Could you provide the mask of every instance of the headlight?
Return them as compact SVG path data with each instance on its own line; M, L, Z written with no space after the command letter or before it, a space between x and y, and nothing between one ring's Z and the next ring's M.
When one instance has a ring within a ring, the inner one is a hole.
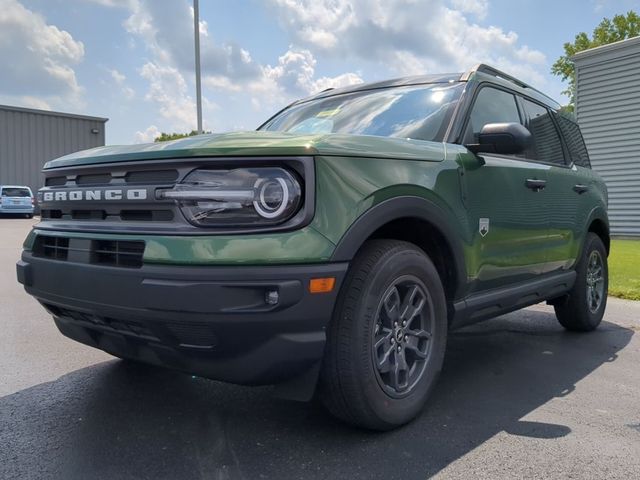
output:
M244 168L229 170L214 170L198 169L188 174L181 183L170 189L157 191L158 198L175 200L189 221L195 225L216 227L274 225L287 221L300 209L302 199L300 183L293 174L283 168Z

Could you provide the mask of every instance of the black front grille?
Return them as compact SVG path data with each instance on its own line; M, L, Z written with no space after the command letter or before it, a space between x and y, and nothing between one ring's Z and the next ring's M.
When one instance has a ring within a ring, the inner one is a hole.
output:
M172 221L174 217L173 211L169 210L121 210L120 215L121 220L126 221Z
M104 220L106 217L106 212L103 210L92 210L88 209L84 210L76 209L78 210L73 209L75 210L71 210L71 217L75 220Z
M67 177L62 176L60 177L52 177L46 178L45 183L46 186L64 186L67 182Z
M62 307L46 303L42 304L52 315L91 329L122 334L129 338L136 338L143 341L147 341L166 343L176 347L198 350L209 350L215 348L219 343L218 338L214 332L211 325L204 322L177 321L155 321L148 324L128 319L118 319L110 317L100 316L95 314Z
M44 304L45 308L53 315L57 317L62 317L103 329L137 337L145 340L158 341L157 336L152 333L147 327L140 323L130 320L123 320L100 316L93 314L56 306L48 304Z
M174 215L173 211L165 209L124 209L110 213L102 209L76 209L64 211L60 209L41 209L41 219L53 219L102 221L105 220L131 222L169 222L174 219Z
M34 254L37 251L38 256L59 260L67 260L69 249L69 238L53 236L40 236L36 238L36 243L34 247Z
M145 246L145 241L105 240L61 237L59 236L37 235L32 252L34 256L62 261L129 268L140 268L143 264L143 257Z
M178 177L178 170L150 170L148 171L134 171L128 172L124 178L127 184L133 183L140 184L157 184L172 183L176 181Z
M145 245L143 241L123 241L101 240L94 240L92 244L91 259L91 263L122 267L138 268L142 266L142 261Z
M44 219L58 219L62 218L63 214L62 210L58 209L41 209L41 218Z
M76 181L76 185L98 185L109 184L112 179L112 175L109 173L102 173L98 174L86 174L77 176Z
M135 170L115 173L111 172L89 173L82 173L78 175L60 176L53 176L45 179L45 186L72 186L76 185L80 186L97 185L124 184L166 184L175 182L178 178L179 174L178 170L172 169L164 170Z

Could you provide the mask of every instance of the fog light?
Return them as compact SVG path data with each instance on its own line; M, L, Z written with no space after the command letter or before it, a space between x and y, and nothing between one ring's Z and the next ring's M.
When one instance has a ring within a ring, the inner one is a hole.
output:
M277 290L270 290L272 291L267 291L265 297L265 302L269 305L277 305L279 301L279 294Z

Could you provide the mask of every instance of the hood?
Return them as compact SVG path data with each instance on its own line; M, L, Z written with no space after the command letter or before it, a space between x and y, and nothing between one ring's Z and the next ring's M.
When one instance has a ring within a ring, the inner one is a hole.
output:
M78 152L64 156L46 163L44 169L83 165L132 161L178 158L209 157L295 156L323 155L330 156L355 156L412 160L441 161L444 157L444 145L441 143L407 139L358 135L330 134L306 135L276 132L251 131L219 134L206 134L165 142L120 146L104 146Z

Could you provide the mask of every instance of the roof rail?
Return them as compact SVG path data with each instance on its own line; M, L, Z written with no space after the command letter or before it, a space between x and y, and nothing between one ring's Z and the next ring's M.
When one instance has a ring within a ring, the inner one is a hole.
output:
M471 76L473 74L477 72L481 73L485 73L489 75L502 78L511 82L523 88L534 88L529 85L516 78L497 69L491 66L484 64L477 64L468 71L463 74L460 79L462 81L467 81Z
M493 67L485 64L477 64L468 71L463 74L460 78L460 81L468 81L471 76L475 73L483 73L509 81L522 88L530 89L545 97L559 105L558 102L542 92L528 84L516 78Z

